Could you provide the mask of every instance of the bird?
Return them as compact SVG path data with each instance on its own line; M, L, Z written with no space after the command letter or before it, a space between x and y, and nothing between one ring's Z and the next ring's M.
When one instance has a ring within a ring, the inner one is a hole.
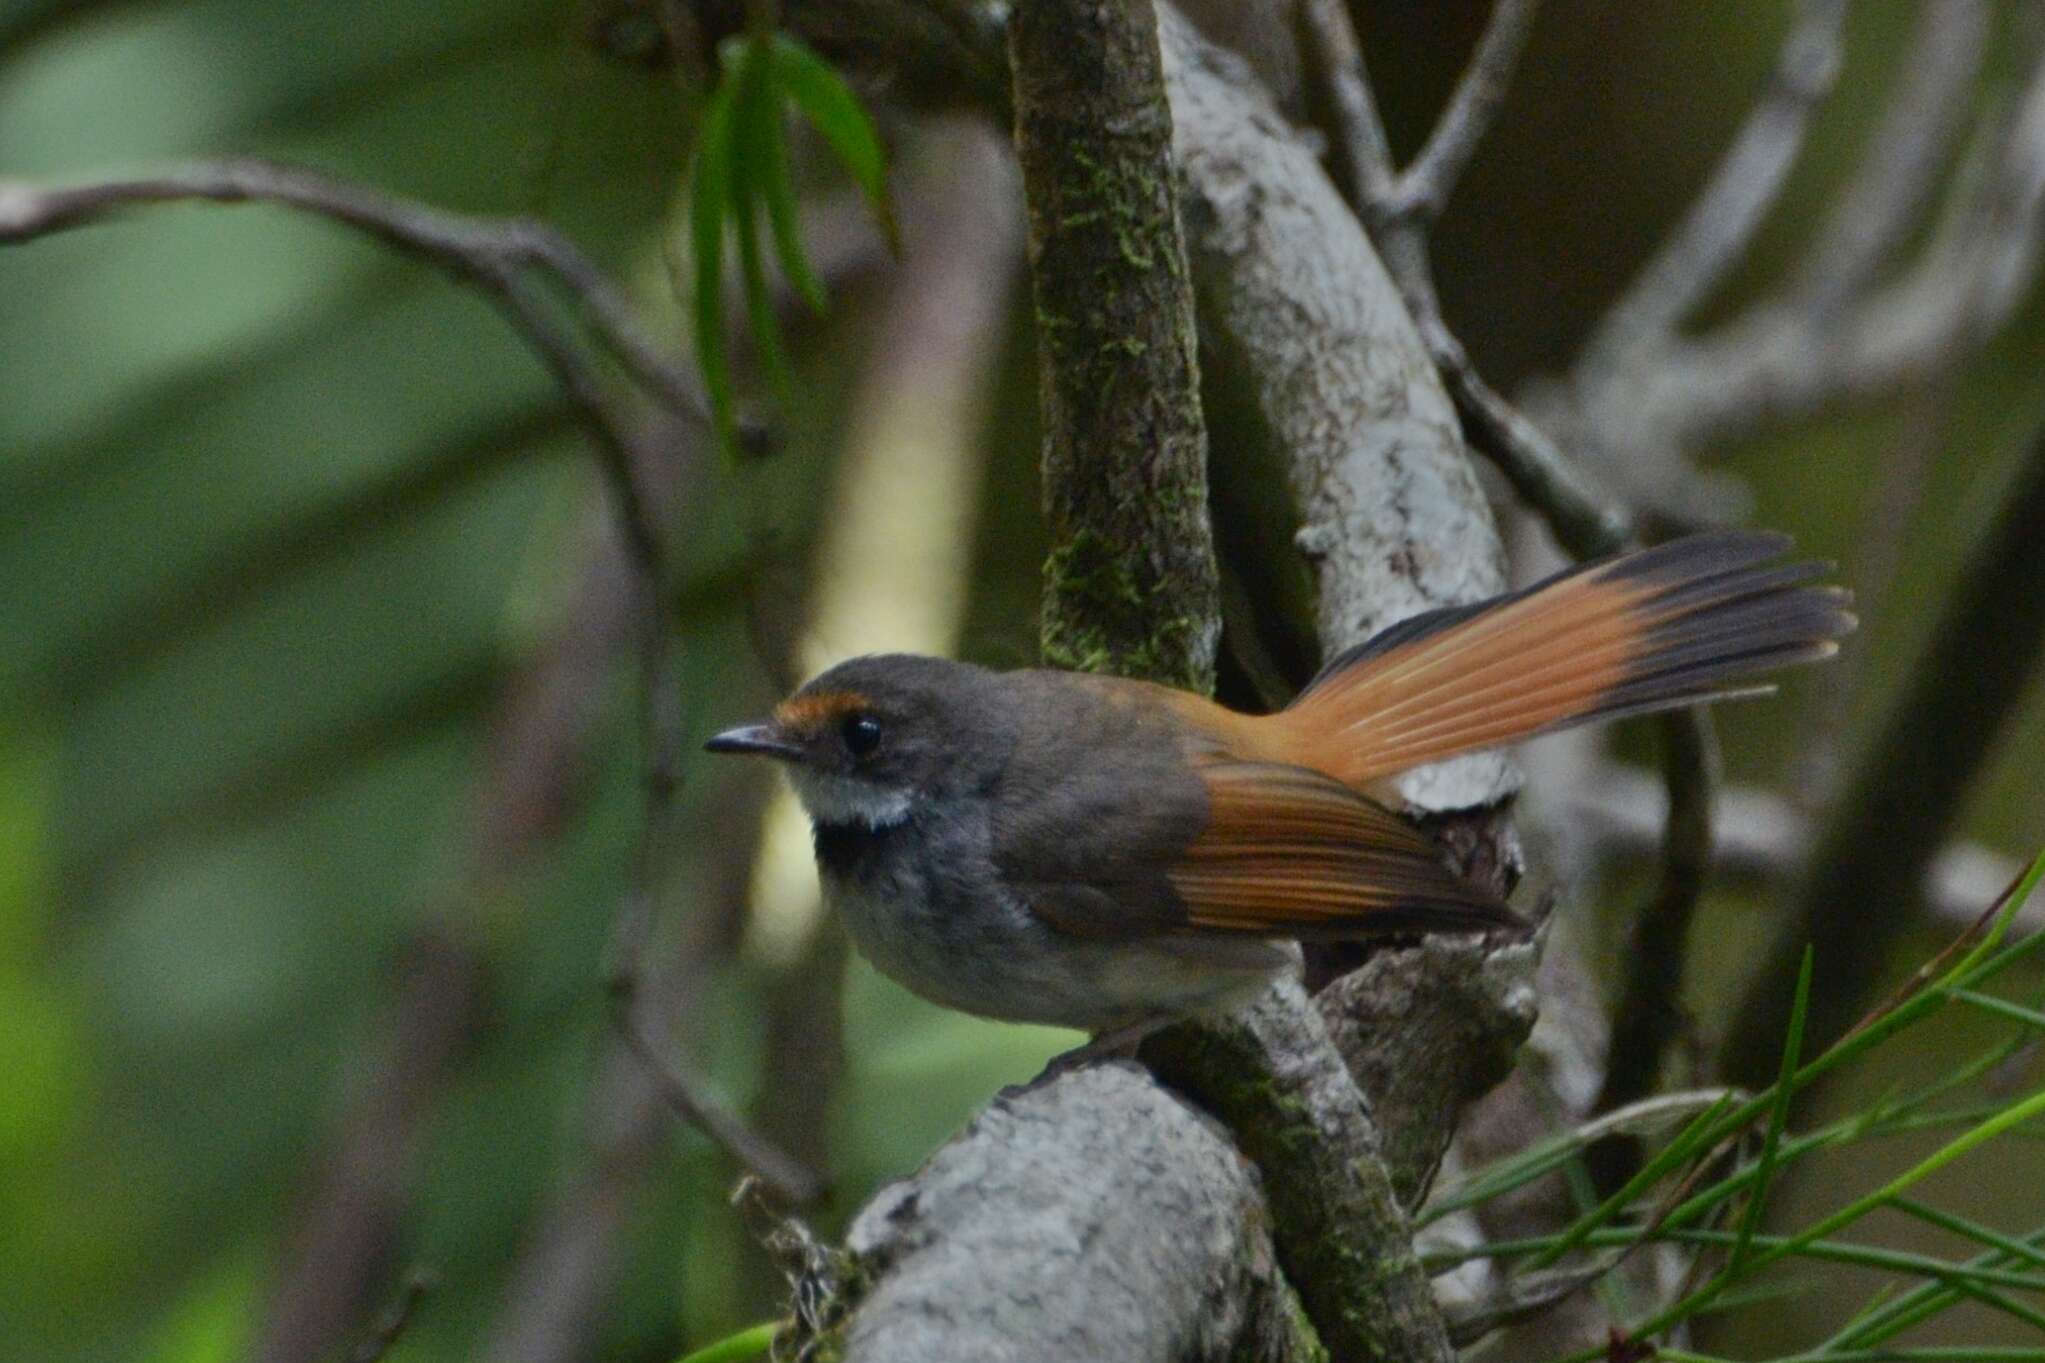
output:
M1766 692L1758 674L1831 656L1856 623L1844 588L1814 584L1832 565L1789 560L1790 539L1763 531L1713 531L1570 568L1521 591L1412 616L1333 658L1286 707L1265 715L1240 713L1197 694L1148 681L1040 668L1004 671L913 653L859 656L822 671L760 721L715 734L708 750L777 760L810 819L823 897L877 969L932 1002L981 1017L1080 1029L1110 1050L1180 1018L1239 1007L1299 962L1298 942L1433 933L1525 932L1527 923L1495 892L1456 873L1430 835L1398 813L1390 780L1411 768L1581 724Z

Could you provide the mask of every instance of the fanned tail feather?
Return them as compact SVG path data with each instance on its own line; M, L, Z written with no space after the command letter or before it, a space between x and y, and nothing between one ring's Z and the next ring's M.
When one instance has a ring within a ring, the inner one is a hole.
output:
M1332 661L1287 710L1271 718L1290 757L1356 787L1428 763L1592 721L1765 692L1747 679L1782 667L1829 657L1855 625L1846 590L1809 584L1832 569L1820 562L1771 565L1792 547L1786 536L1756 532L1716 532L1683 538L1645 551L1572 568L1528 589L1472 606L1430 612L1397 624Z

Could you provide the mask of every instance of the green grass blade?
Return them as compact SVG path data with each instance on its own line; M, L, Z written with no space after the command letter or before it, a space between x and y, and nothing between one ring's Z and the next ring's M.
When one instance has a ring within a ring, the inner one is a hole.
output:
M893 250L899 250L899 234L887 190L885 149L870 115L837 71L803 44L785 33L774 35L773 50L776 83L832 148L860 188Z
M2045 1274L2026 1273L1970 1261L1958 1264L1929 1255L1848 1241L1822 1240L1795 1246L1788 1252L1798 1259L1856 1266L1947 1283L1964 1282L1983 1288L2002 1288L2025 1292L2045 1291ZM1422 1260L1431 1273L1443 1272L1478 1258L1509 1259L1526 1256L1547 1245L1554 1237L1533 1237L1522 1240L1497 1241L1463 1249L1429 1252ZM1657 1231L1652 1240L1708 1248L1726 1248L1737 1242L1736 1232L1707 1230ZM1638 1240L1639 1229L1605 1229L1590 1236L1589 1245L1600 1248L1629 1248ZM1791 1237L1756 1232L1751 1243L1765 1249L1791 1246Z
M763 179L769 171L767 144L778 139L780 111L768 70L768 39L748 39L739 60L731 123L731 215L737 238L743 295L754 340L771 387L785 403L792 391L789 370L760 246L758 211L768 192Z
M758 130L756 153L759 161L756 177L779 263L790 284L814 312L822 314L828 306L827 290L810 264L801 236L799 207L790 164L781 103L786 94L779 83L778 68L770 63L767 75L769 109Z
M1883 1304L1871 1305L1818 1347L1821 1352L1883 1342L1950 1307L1961 1295L1951 1285L1926 1283ZM1973 1273L1996 1270L2016 1257L2002 1251L1992 1249L1958 1266ZM2045 1246L2045 1227L2038 1228L2018 1242L2030 1250Z
M1751 1191L1734 1248L1723 1274L1729 1281L1739 1275L1748 1259L1752 1238L1761 1221L1782 1138L1787 1122L1794 1076L1798 1068L1807 1017L1815 953L1808 945L1803 955L1775 1090L1775 1100L1764 1136Z
M1897 1198L1892 1204L1895 1208L1927 1223L2000 1251L2004 1256L2045 1269L2045 1251L1967 1218L1906 1198Z
M1453 1213L1509 1193L1557 1169L1594 1143L1612 1134L1638 1134L1737 1096L1725 1090L1698 1090L1661 1095L1645 1099L1534 1143L1525 1149L1485 1165L1432 1196L1414 1222L1418 1229Z
M1729 1093L1696 1117L1617 1191L1574 1223L1534 1264L1535 1268L1548 1267L1630 1206L1638 1197L1696 1153L1715 1143L1724 1124L1720 1116L1734 1104Z
M1969 989L1955 988L1950 991L1951 997L1984 1011L2015 1020L2030 1028L2045 1030L2045 1012L2036 1011L1997 997L1978 993Z
M781 1327L781 1322L769 1322L752 1326L703 1347L682 1357L678 1363L744 1363L767 1353Z

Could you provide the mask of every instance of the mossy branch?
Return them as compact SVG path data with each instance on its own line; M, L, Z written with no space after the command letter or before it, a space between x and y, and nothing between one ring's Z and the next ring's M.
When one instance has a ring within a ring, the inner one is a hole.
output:
M1152 0L1041 0L1017 8L1008 27L1016 142L1028 202L1029 248L1042 370L1044 504L1053 547L1045 567L1042 637L1044 658L1052 665L1136 676L1211 691L1220 625L1219 590L1207 501L1206 432L1200 405L1193 298L1175 192L1171 124Z

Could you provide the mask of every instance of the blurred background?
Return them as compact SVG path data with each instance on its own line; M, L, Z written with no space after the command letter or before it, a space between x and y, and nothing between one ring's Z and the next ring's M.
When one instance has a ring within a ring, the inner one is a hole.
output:
M318 1281L386 1308L415 1270L432 1277L391 1357L664 1357L781 1310L782 1278L729 1198L734 1165L667 1112L608 1024L605 956L640 854L644 757L627 594L594 461L547 375L487 304L440 273L323 223L267 207L177 206L0 252L0 1356L193 1362L250 1356L319 1317L295 1292L322 1208L355 1207L361 1223ZM784 308L796 381L777 402L739 354L739 385L774 446L734 464L691 444L669 506L687 587L673 670L688 742L643 984L681 1062L762 1132L831 1175L822 1233L1074 1037L946 1015L874 976L818 914L804 831L763 771L698 756L696 739L760 712L788 679L853 653L907 646L1007 666L1035 661L1035 381L1017 187L997 136L972 119L887 114L902 251L893 256L833 162L798 144L808 240L833 299L822 318ZM419 0L393 11L241 0L7 0L0 12L0 177L55 183L229 153L283 158L447 209L554 222L626 286L677 354L687 348L684 173L701 92L579 3ZM1550 0L1501 118L1434 239L1447 314L1495 384L1512 391L1560 368L1697 189L1768 77L1788 6ZM2045 409L2045 317L2035 297L1954 373L1710 451L1738 513L1847 564L1889 554L1852 663L1720 716L1728 779L1802 798L1815 735L1846 763L1901 690L1968 546L1980 538ZM1805 249L1911 52L1915 5L1856 8L1842 72L1777 211L1709 321L1768 291ZM1355 10L1395 145L1424 137L1489 9L1481 0L1360 0ZM2034 693L1971 785L1961 836L2010 857L2045 841L2045 707ZM1771 891L1749 882L1712 892L1687 1000L1712 1036L1762 940ZM2017 1140L1950 1172L1934 1199L2007 1226L2045 1221L2045 1149ZM1835 1325L1873 1282L1845 1272L1717 1327L1714 1349L1791 1348ZM1926 1028L1823 1101L1843 1106L1974 1046L1992 1029L1975 1017ZM1828 1206L1938 1142L1862 1146L1794 1183L1789 1207ZM1591 925L1636 899L1652 868L1621 858L1564 900ZM1954 925L1927 917L1893 947L1892 973L1936 951ZM1981 88L2011 74L2013 15L1997 11ZM1941 1329L2016 1342L2006 1318L1959 1315ZM1917 1244L1931 1231L1876 1221L1872 1235ZM1651 759L1652 733L1626 733L1618 752Z

